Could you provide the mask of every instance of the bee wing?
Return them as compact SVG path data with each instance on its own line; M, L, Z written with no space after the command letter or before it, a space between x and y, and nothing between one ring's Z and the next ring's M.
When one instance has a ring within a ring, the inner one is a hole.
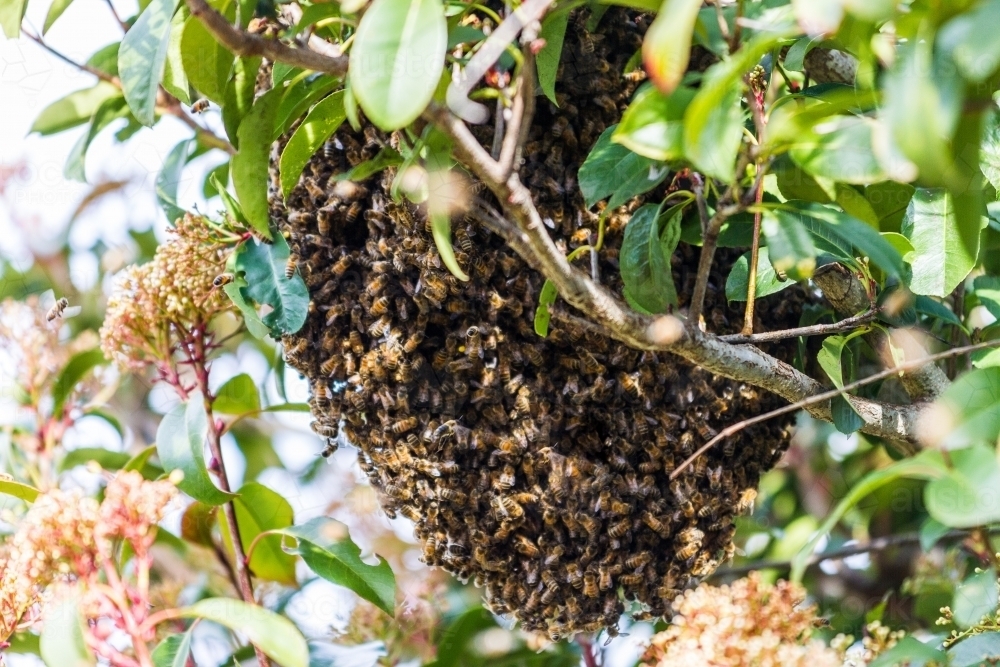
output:
M53 290L49 289L39 295L38 298L39 306L42 310L47 311L51 309L55 305L56 301Z
M62 314L62 318L65 319L73 317L79 315L82 311L82 306L72 306L65 309Z

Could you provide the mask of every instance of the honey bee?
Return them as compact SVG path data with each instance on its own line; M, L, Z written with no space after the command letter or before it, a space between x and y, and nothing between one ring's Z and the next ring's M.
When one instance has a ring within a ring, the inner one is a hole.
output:
M372 304L370 311L373 315L380 316L385 315L388 311L390 304L390 299L386 296L381 296Z
M377 296L385 288L389 281L389 276L385 274L378 274L369 284L364 291L368 296L373 297Z
M611 97L607 95L599 95L594 100L594 102L608 113L611 114L617 113L617 105Z
M69 306L69 302L67 298L63 297L56 301L54 305L46 312L46 320L50 322L63 317Z
M213 279L213 287L216 288L222 287L233 282L235 279L235 275L231 273L224 273L217 276Z
M641 398L643 395L642 387L639 381L639 373L621 373L619 376L619 382L625 391L636 398Z
M535 558L539 557L541 553L536 545L527 537L523 535L518 535L517 541L514 548L520 553L531 558Z
M737 514L752 513L757 493L756 489L752 488L746 488L740 494L739 499L735 507Z
M662 536L666 536L669 528L661 522L657 517L650 512L645 512L642 516L643 521L648 527Z
M338 357L329 357L320 367L321 374L327 377L332 376L340 363Z
M414 522L420 522L423 518L423 514L416 508L411 505L403 505L399 510L400 514Z
M629 569L637 569L646 565L652 560L652 553L648 551L643 551L630 557L625 560L625 567Z
M286 280L291 280L297 269L299 260L298 256L294 254L291 254L288 259L285 266L284 271L284 275Z
M200 114L208 110L210 106L210 101L204 98L196 100L190 107L192 113Z
M613 538L622 538L629 530L632 522L628 519L624 519L614 524L609 528L608 535Z
M417 417L412 416L407 418L397 421L390 425L389 430L395 435L399 435L417 427L418 423Z
M642 585L644 578L642 574L627 574L619 577L619 582L622 587L627 588L632 588Z
M455 234L460 248L465 252L469 254L472 254L474 250L474 246L466 228L460 226L455 229Z
M574 562L566 563L565 569L566 571L566 583L579 590L584 586L583 578L583 574L578 563Z
M524 510L518 503L508 496L503 496L499 498L499 505L502 509L504 514L513 519L518 519L524 516Z
M502 490L508 490L514 486L516 479L515 474L515 470L512 465L507 464L503 469L497 480L496 486Z
M586 597L596 598L598 595L598 579L596 574L592 571L588 570L584 575L584 579L583 592Z
M387 315L383 315L380 319L375 321L369 328L368 330L371 335L375 337L381 337L389 331L391 324L391 318Z
M627 81L635 83L640 82L646 79L647 75L642 67L637 67L637 68L629 72L624 73L623 78Z

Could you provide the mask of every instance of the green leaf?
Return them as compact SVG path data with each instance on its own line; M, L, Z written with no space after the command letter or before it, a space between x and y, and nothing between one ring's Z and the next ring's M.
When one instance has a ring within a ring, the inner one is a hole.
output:
M554 304L558 296L558 291L556 285L551 280L546 279L539 294L538 303L534 317L534 329L536 333L543 338L547 336L551 315L549 307Z
M304 324L308 314L309 292L302 278L296 271L289 280L285 275L285 269L290 253L287 241L280 235L275 235L274 242L270 244L261 244L249 241L240 245L236 252L236 270L242 273L247 285L238 288L243 298L256 304L270 306L272 310L259 319L268 327L273 337L297 332Z
M759 249L755 289L755 298L761 298L776 293L795 284L795 281L787 279L783 281L778 278L770 260L767 246ZM750 251L741 256L733 266L727 279L726 286L726 296L729 301L735 301L746 302L749 288L749 271Z
M182 48L183 28L190 15L186 4L181 3L181 7L175 12L171 20L170 35L163 75L161 84L165 90L176 97L182 103L190 105L192 101L192 93L191 86L184 68ZM117 71L117 61L115 65Z
M79 607L80 600L69 598L46 610L40 641L40 650L41 656L47 667L89 667L96 664L93 654L87 647L83 634L84 622Z
M981 303L993 317L1000 319L1000 277L996 276L978 276L973 282L975 294Z
M172 224L179 218L184 216L185 210L177 204L177 191L182 178L182 173L192 145L196 143L196 139L189 139L180 142L172 149L165 160L160 172L157 177L155 187L158 200L167 218L168 223Z
M669 306L677 306L678 300L672 276L670 260L680 238L680 221L685 204L677 204L661 214L662 205L646 204L634 213L626 226L620 254L620 269L624 285L624 293L627 300L650 313L664 313ZM659 229L663 220L663 230Z
M395 593L395 578L389 564L380 557L378 565L368 565L361 560L359 547L351 540L345 525L326 517L319 517L304 524L274 531L279 534L295 538L299 544L289 552L300 555L309 567L318 575L331 582L348 588L392 616L394 615Z
M27 0L7 0L0 3L0 27L5 35L9 39L17 39L20 35L20 25L25 13L27 6Z
M241 276L237 276L234 281L223 288L226 294L241 312L248 330L255 338L262 339L270 333L270 328L263 323L255 307L246 301L242 292L248 285L245 279Z
M545 45L536 56L536 64L539 86L544 94L553 104L557 104L555 88L557 74L570 13L567 9L547 13L542 22L539 38L545 40Z
M966 628L978 624L983 617L996 611L1000 596L998 592L997 574L994 570L988 569L984 571L972 574L955 590L954 599L951 607L956 625L962 628Z
M233 494L222 491L212 482L207 469L204 456L204 445L208 427L206 414L201 395L196 393L191 396L188 402L177 405L163 417L157 431L156 442L157 452L165 470L170 471L178 469L184 473L184 479L177 485L181 490L193 498L211 505L220 505L233 498Z
M914 306L918 313L931 317L964 329L965 327L952 310L939 302L927 296L916 296Z
M696 168L710 176L728 182L734 178L735 162L742 140L743 112L739 107L740 89L731 78L729 70L717 69L718 64L709 70L698 92L685 111L683 127L684 133L684 153Z
M833 121L821 124L810 138L792 147L789 152L790 156L806 173L844 183L867 184L886 180L887 176L875 157L872 147L872 136L874 121L866 118L852 116L838 118Z
M949 532L950 528L932 518L927 518L921 527L919 536L921 548L924 552L930 551L933 547L943 536Z
M209 180L222 200L227 213L233 220L245 225L249 224L238 201L231 195L223 184L221 179L212 172L209 176ZM231 161L224 164L229 165L231 170Z
M925 451L910 459L904 459L885 468L873 471L852 486L850 490L827 517L819 529L793 559L790 580L794 582L801 582L808 560L821 540L826 537L843 516L863 498L889 483L902 478L919 479L934 479L943 476L946 470L939 452Z
M86 183L85 166L85 157L90 145L99 133L112 122L127 115L128 109L124 97L117 96L105 100L94 113L87 133L81 136L71 150L64 168L64 177Z
M244 215L251 226L267 239L271 237L269 210L267 195L270 146L276 115L284 90L280 88L274 88L258 98L242 121L237 132L240 149L231 159L231 179Z
M43 24L42 32L43 36L48 31L54 23L65 11L69 7L73 0L53 0Z
M1000 500L997 496L997 491L1000 487L1000 471L994 450L984 445L976 445L971 447L950 451L952 467L943 478L932 480L925 489L925 500L930 516L945 525L955 528L968 528L1000 521Z
M242 454L246 460L242 483L256 480L263 471L268 468L282 468L283 464L273 447L271 435L256 424L240 421L233 424L230 429ZM289 408L291 404L283 404L264 411L269 412L279 412ZM305 412L308 412L308 404L302 404L307 406ZM296 411L289 409L287 411Z
M957 378L936 401L935 408L937 416L936 423L941 424L941 433L937 445L947 449L959 448L979 443L993 443L1000 434L1000 368L987 368L965 373Z
M152 0L123 38L119 52L119 68L122 90L135 118L145 126L152 126L155 118L155 106L158 87L164 69L169 43L171 20L179 0Z
M291 505L281 495L257 482L249 482L240 488L234 502L243 547L246 551L261 533L288 528L293 524L294 514ZM296 585L295 558L282 549L282 537L277 534L269 534L259 539L251 555L249 566L255 577L291 586ZM219 520L228 549L232 550L232 539L225 521Z
M54 134L90 121L94 114L107 99L121 95L119 89L108 82L100 82L93 87L73 92L47 106L38 116L35 120L30 131L39 133L44 136Z
M444 264L455 277L463 281L468 281L469 277L459 266L451 241L450 215L442 211L428 212L431 223L432 237Z
M86 64L110 76L118 77L118 55L120 47L120 42L113 42L100 49L90 56ZM113 87L117 93L118 89L111 84L102 81L100 85L102 84Z
M386 131L396 130L410 124L421 114L431 100L442 74L447 41L447 25L441 0L374 0L365 12L358 26L352 48L349 76L354 95L367 116L376 126Z
M0 479L0 494L11 496L29 503L34 502L39 493L37 489L26 484L20 483L12 480Z
M864 189L864 195L877 216L879 230L883 232L889 231L894 232L898 231L908 206L916 190L912 185L890 181L866 185Z
M226 414L249 414L259 412L261 407L258 386L248 374L243 373L230 378L216 393L213 408L215 412Z
M808 279L815 269L817 252L809 232L803 224L799 216L780 209L763 211L761 228L767 240L769 251L769 258L777 275L785 274L794 280Z
M281 154L279 166L282 194L286 199L298 182L301 174L309 160L316 152L340 126L346 118L343 101L344 91L337 91L316 104L292 135Z
M850 434L859 430L864 424L864 420L854 409L845 395L839 395L831 399L831 409L832 421L836 429L840 432L846 434Z
M95 348L74 354L60 372L52 389L53 408L52 413L56 418L61 417L66 401L81 380L92 370L96 367L107 363L103 353L99 348Z
M362 182L373 175L390 167L396 167L401 165L403 161L402 156L393 148L386 146L379 150L375 157L370 160L365 160L342 174L338 174L333 177L335 181L345 181Z
M929 663L940 665L947 664L947 657L945 653L929 645L923 643L911 636L901 638L892 648L881 653L871 662L869 667L893 667L897 665L907 665L907 667L923 667Z
M304 114L307 110L341 84L341 80L325 75L312 74L294 82L286 89L286 93L280 104L272 137L276 139L286 132L293 123ZM347 113L347 91L345 87L344 94L345 113Z
M993 113L986 117L981 146L980 157L980 168L983 174L989 182L996 190L1000 191L1000 113Z
M447 627L438 643L437 659L427 667L462 667L467 664L470 657L469 647L476 635L488 629L497 627L496 619L488 611L479 605L464 612Z
M983 2L976 7L953 18L940 28L937 34L937 46L942 52L950 54L952 60L965 79L977 83L983 82L1000 67L1000 44L995 38L995 28L1000 22L1000 2Z
M258 605L230 598L209 598L198 602L181 610L182 616L201 618L212 621L247 636L250 642L283 667L309 667L309 657L307 643L295 625L288 619Z
M611 196L608 208L613 209L637 195L645 192L656 186L666 177L667 169L659 165L655 161L639 155L622 145L611 141L618 125L612 125L603 132L590 152L578 173L579 186L588 208L604 198Z
M237 57L233 65L233 72L226 85L223 98L222 111L222 118L226 133L235 148L239 149L238 127L253 105L254 92L257 76L262 60L261 56ZM287 99L287 95L282 100L282 105ZM278 118L281 115L279 106Z
M950 667L979 667L993 663L1000 659L1000 632L986 632L968 637L950 647L947 654Z
M644 37L642 49L643 65L651 80L662 93L669 94L676 89L687 69L691 47L691 38L702 2L698 0L663 0L660 10Z
M635 97L629 105L612 137L612 141L623 145L635 153L651 159L663 161L673 161L682 159L684 154L683 135L683 122L684 112L696 93L694 89L681 87L669 95L665 95L652 86L645 86Z
M208 30L199 18L192 16L184 25L181 41L181 51L184 70L190 83L205 97L222 106L225 102L225 93L229 76L233 66L234 57L232 53L222 46Z
M135 470L140 472L146 480L150 480L155 479L165 474L165 471L157 465L149 463L149 459L157 452L155 444L143 449L134 456L127 460L121 469L124 471Z
M188 542L214 548L216 543L212 532L217 520L218 508L196 501L188 505L183 512L180 525L181 537Z
M913 293L943 297L950 295L957 285L966 278L976 263L979 249L980 227L979 220L960 220L953 205L951 195L943 189L918 188L906 211L900 230L914 245L914 252L911 259L913 274L909 287Z
M186 667L190 656L193 633L193 627L185 632L167 637L156 646L151 655L155 667Z
M864 222L877 231L880 231L878 217L871 205L858 188L842 183L836 183L835 187L836 199L837 204L848 214Z
M68 451L59 463L59 471L65 471L81 465L86 465L93 461L99 464L102 469L109 471L119 470L128 463L131 457L125 452L114 451L98 447L84 447Z

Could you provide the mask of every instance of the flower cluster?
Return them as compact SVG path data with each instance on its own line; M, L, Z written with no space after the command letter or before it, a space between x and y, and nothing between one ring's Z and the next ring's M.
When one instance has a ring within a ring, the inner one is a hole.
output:
M113 563L112 541L120 539L128 541L137 557L144 556L155 537L155 525L162 519L165 508L177 493L171 481L146 481L135 470L121 473L109 482L102 502L75 492L52 489L38 497L0 553L0 640L5 640L26 618L29 611L38 607L49 586L77 583L91 584L105 566Z
M105 322L101 329L102 350L123 369L137 370L151 364L159 365L168 361L177 345L189 332L203 326L231 306L223 291L217 288L213 281L225 271L226 251L233 241L224 232L202 217L187 215L178 220L169 240L158 247L153 259L148 264L128 266L117 278L107 306Z
M839 653L811 636L818 620L815 607L802 605L805 595L804 589L797 585L783 581L773 585L764 582L756 572L727 586L717 587L703 584L674 601L673 605L676 615L668 629L653 636L641 663L646 667L723 667L749 665L764 667L839 667L842 663Z
M907 634L904 630L894 631L877 620L868 624L865 628L866 634L860 643L855 642L853 635L839 634L830 641L831 648L840 652L844 657L843 667L858 667L869 664L875 660L879 655L895 646L897 642Z

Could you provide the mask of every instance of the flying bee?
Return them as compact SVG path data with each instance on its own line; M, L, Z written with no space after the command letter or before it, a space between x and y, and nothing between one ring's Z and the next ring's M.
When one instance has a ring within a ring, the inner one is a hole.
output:
M203 98L197 100L192 104L190 108L193 113L199 114L203 113L209 109L210 103L208 99Z
M68 299L65 297L55 300L52 290L48 290L40 297L40 303L43 308L47 308L46 317L46 322L51 322L57 319L64 319L75 316L81 312L82 308L78 306L70 307Z
M295 273L298 267L299 257L293 253L289 256L284 269L284 275L286 280L291 280Z

